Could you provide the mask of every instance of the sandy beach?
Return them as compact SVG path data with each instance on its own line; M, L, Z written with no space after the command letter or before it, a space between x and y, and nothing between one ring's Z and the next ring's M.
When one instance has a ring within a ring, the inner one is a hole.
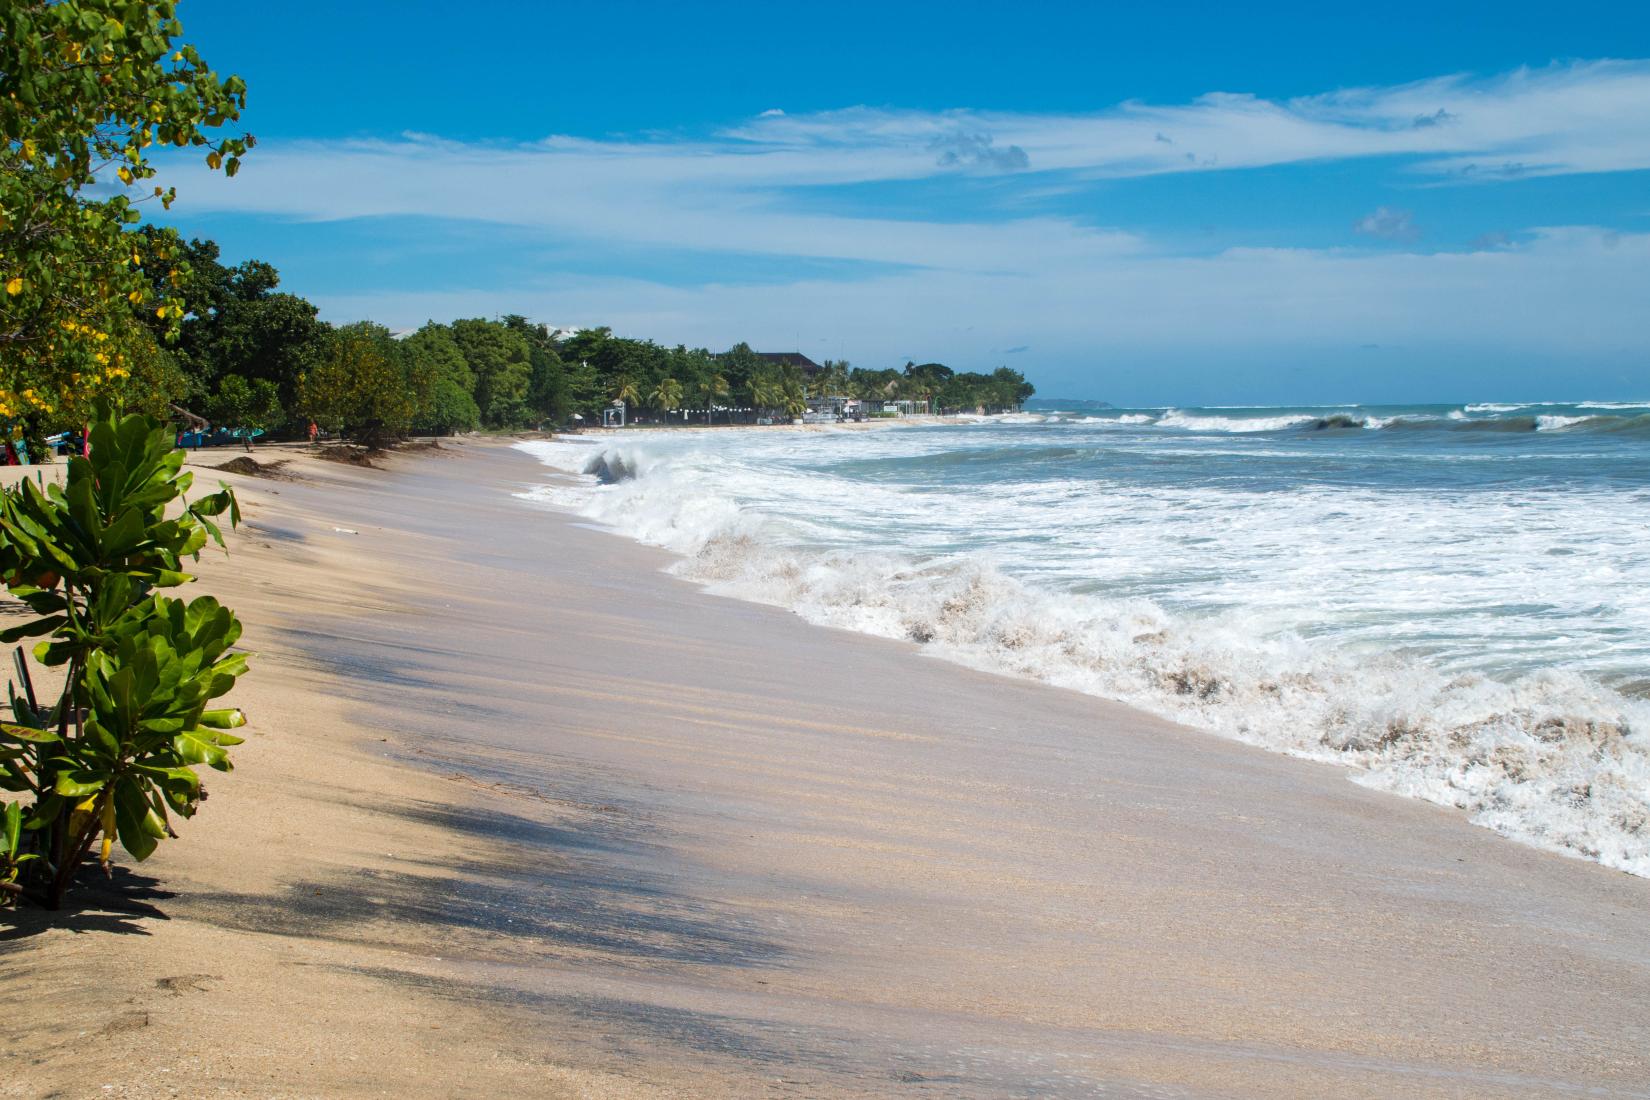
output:
M944 664L902 644L810 626L783 610L722 599L662 572L671 559L512 496L551 475L505 441L475 439L358 469L271 447L256 457L289 459L281 478L230 475L247 514L228 555L203 560L199 587L237 608L256 659L235 698L252 720L233 775L209 777L210 800L178 841L79 894L67 913L9 912L0 922L0 1096L512 1096L1423 1097L1650 1096L1650 881L1505 841L1451 811L1355 786L1343 770L1264 753L1087 696ZM193 457L203 467L236 457L220 450Z

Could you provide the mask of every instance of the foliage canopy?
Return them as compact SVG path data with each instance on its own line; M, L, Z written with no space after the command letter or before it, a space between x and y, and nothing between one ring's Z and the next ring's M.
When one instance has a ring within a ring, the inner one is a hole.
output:
M130 345L142 339L133 316L141 309L171 333L184 314L176 286L185 276L175 234L163 230L145 256L135 249L129 228L140 219L140 203L154 200L169 208L175 191L146 183L156 175L155 154L159 148L204 148L207 167L234 175L253 140L250 135L211 136L240 117L246 89L239 77L220 78L192 46L175 42L182 30L170 0L7 0L0 10L0 259L0 421L68 412L83 416L96 394L121 391L133 372ZM110 198L90 197L94 183L117 189Z

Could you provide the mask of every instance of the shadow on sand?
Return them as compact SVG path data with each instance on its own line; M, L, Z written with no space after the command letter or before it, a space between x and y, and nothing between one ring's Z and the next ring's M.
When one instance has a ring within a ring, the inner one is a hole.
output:
M6 945L56 928L78 933L103 933L133 935L150 935L140 922L145 919L168 919L167 914L153 903L169 901L177 895L161 887L159 880L121 865L113 865L108 876L93 863L82 867L62 908L54 911L43 909L27 901L14 908L0 912L0 951Z
M223 926L267 933L325 938L345 942L382 943L398 938L393 925L404 925L462 955L466 945L448 934L463 931L535 941L524 953L599 952L615 960L734 966L769 962L779 955L778 947L755 933L739 915L682 895L655 869L661 862L657 844L645 839L623 814L596 815L568 824L544 822L504 810L417 802L381 811L438 827L451 835L483 842L460 846L487 852L443 862L395 852L395 868L364 868L295 881L276 894L190 893L177 898L173 913Z

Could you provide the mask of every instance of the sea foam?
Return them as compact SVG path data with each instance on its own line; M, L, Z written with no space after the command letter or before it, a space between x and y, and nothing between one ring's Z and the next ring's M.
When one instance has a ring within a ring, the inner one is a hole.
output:
M919 514L901 551L830 544L833 524L865 506L866 486L827 476L797 482L794 510L784 514L741 507L730 488L706 476L707 465L644 447L533 443L522 446L572 478L523 494L681 555L673 571L723 594L788 608L809 622L914 642L935 656L1102 696L1263 748L1349 767L1360 784L1461 809L1474 822L1516 840L1650 877L1650 706L1575 672L1546 668L1507 678L1437 668L1416 657L1349 650L1278 626L1265 608L1236 607L1215 614L1177 614L1153 599L1064 590L1007 574L984 552L957 552L940 543L925 547Z
M1157 420L1158 426L1206 432L1249 433L1272 432L1316 421L1319 417L1311 413L1290 414L1275 416L1249 417L1232 417L1189 414L1176 409L1169 409Z

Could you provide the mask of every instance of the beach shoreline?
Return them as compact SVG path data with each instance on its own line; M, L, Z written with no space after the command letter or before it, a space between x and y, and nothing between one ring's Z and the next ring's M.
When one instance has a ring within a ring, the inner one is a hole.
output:
M670 557L512 496L551 475L507 440L461 441L369 471L323 463L298 448L259 448L258 461L290 456L292 481L233 476L249 520L200 585L239 610L258 659L239 696L254 735L185 837L116 881L166 917L86 907L59 929L0 942L7 1020L44 995L99 1041L55 1048L46 1026L8 1034L0 1095L169 1095L168 1088L256 1095L889 1095L1138 1095L1541 1095L1570 1090L1645 1095L1650 975L1641 940L1650 882L1508 843L1442 810L1354 787L1342 771L1219 740L1088 696L924 659L912 645L815 628L778 609L722 599L662 572ZM211 1051L177 1040L214 1020ZM111 978L95 992L77 986L86 967ZM214 466L238 451L190 457Z

